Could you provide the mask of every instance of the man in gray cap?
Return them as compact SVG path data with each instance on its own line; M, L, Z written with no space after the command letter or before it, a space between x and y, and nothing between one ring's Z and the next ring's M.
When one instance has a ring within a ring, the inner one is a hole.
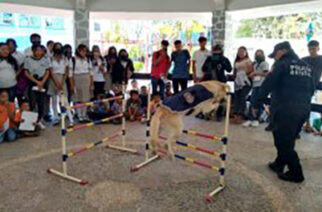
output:
M314 80L313 73L310 67L297 56L291 47L290 42L283 42L276 45L273 52L269 56L270 58L274 58L276 62L273 66L273 70L263 83L259 97L256 102L261 103L271 93L271 115L273 126L274 143L277 150L277 156L274 162L269 163L269 168L278 174L278 177L283 180L298 183L304 181L304 177L298 155L294 148L297 133L302 126L309 115L312 96L314 92ZM284 171L285 166L288 166L289 171L285 172Z

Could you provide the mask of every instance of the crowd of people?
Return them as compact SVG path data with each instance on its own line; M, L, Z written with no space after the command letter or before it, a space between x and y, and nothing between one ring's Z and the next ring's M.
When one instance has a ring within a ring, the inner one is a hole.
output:
M33 34L30 36L31 46L22 53L18 51L16 41L10 38L4 43L0 43L0 141L12 141L23 136L37 136L41 130L45 128L45 122L55 125L59 123L60 117L60 102L67 104L77 104L106 98L123 94L123 85L129 91L129 97L126 101L126 118L131 121L145 121L148 104L148 87L143 85L139 88L137 80L131 78L134 72L134 66L126 49L118 50L114 47L110 47L106 55L102 55L99 46L94 45L91 50L87 46L82 44L78 45L74 55L71 45L63 45L59 42L48 41L46 46L42 45L40 34ZM270 114L267 106L255 104L261 86L266 77L271 71L263 50L257 50L253 61L249 55L246 47L240 47L232 64L224 55L223 47L219 45L214 46L211 51L206 48L208 40L204 37L200 37L199 42L200 48L191 56L189 51L183 48L183 42L178 40L173 43L174 51L169 55L168 50L170 43L164 39L161 43L161 49L153 53L151 74L152 94L151 112L162 100L186 89L191 76L190 71L192 67L192 81L196 83L207 80L216 80L226 83L229 75L234 81L233 122L248 127L257 127L261 121L265 120L263 114ZM68 113L69 125L73 126L76 121L81 123L100 119L118 114L122 111L122 100L116 100L110 103L100 103L91 108L80 108ZM302 59L314 68L316 75L316 85L321 78L322 56L318 56L319 46L318 41L312 41L308 44L310 56ZM21 114L25 111L33 111L38 113L34 131L29 132L19 130L19 125L24 121ZM313 126L307 128L317 135L322 135L322 116L321 119L315 120ZM219 121L223 118L224 105L220 105L213 118ZM209 118L209 114L199 114L198 118ZM113 121L116 125L121 122L118 118ZM173 63L173 69L171 75L168 71ZM246 105L250 94L250 107Z

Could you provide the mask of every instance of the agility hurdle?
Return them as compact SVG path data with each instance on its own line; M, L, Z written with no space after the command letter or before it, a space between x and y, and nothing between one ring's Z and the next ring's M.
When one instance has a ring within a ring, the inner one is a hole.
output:
M67 167L67 161L74 157L91 149L102 144L106 143L106 147L109 148L125 152L129 152L135 154L139 154L137 150L128 148L125 147L126 143L125 144L126 139L125 120L125 108L126 104L125 99L125 91L122 96L115 97L93 102L85 103L72 106L66 106L66 102L61 102L61 132L62 154L62 171L58 171L51 168L47 170L47 172L55 175L64 179L72 181L77 183L81 185L85 185L89 182L72 176L68 174ZM122 99L122 109L121 113L107 118L85 124L80 124L66 130L66 120L67 110L70 110L74 108L78 108L90 106L102 102L107 102L115 100L119 100ZM122 118L122 131L118 132L111 136L109 136L98 141L93 142L86 145L78 149L67 152L66 137L67 133L68 133L96 125L98 124L107 122L117 118ZM122 136L122 146L118 146L107 143L112 140L119 136ZM125 90L125 86L123 83L123 91Z
M219 186L214 190L207 194L205 198L207 201L211 201L212 197L217 194L224 189L226 185L225 180L226 167L227 151L228 135L229 129L229 118L231 102L231 96L232 95L228 94L227 99L227 103L225 119L224 131L224 135L221 137L213 135L209 135L199 132L191 130L183 130L183 134L191 135L213 140L212 142L222 142L221 152L216 152L216 151L200 147L192 144L186 143L182 141L176 141L178 140L172 141L177 145L182 146L190 150L204 153L212 156L216 160L220 160L220 167L214 166L202 161L196 160L192 158L183 156L175 153L174 158L185 161L211 170L217 174L219 174ZM150 115L148 112L147 130L146 134L147 138L145 146L146 155L145 161L131 168L132 173L133 172L137 171L151 163L161 158L165 154L167 154L167 151L161 150L155 155L149 158L149 153L146 153L149 151L150 123ZM159 138L165 140L165 137L159 136Z

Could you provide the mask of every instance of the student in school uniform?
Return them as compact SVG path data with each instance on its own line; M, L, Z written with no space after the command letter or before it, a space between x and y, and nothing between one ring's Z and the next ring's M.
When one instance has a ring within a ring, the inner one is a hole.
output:
M71 71L69 72L69 76L73 79L73 83L74 91L75 93L73 98L75 103L85 103L90 101L92 92L94 87L93 80L93 74L92 65L90 59L86 57L87 49L86 45L80 44L77 48L76 52L76 56L72 63ZM83 108L78 108L76 111L80 122L88 122L89 120L87 116L87 108L85 107Z
M15 98L16 94L16 87L17 83L16 78L16 74L18 71L18 66L15 58L10 54L8 45L5 43L0 43L0 89L5 90L8 92L9 96L9 100L13 102Z
M37 123L42 129L46 129L42 122L45 114L45 101L48 84L48 80L50 75L51 66L50 59L44 56L43 49L41 45L33 45L32 49L33 53L33 56L25 58L24 67L26 76L29 80L29 84L28 95L30 102L31 110L35 111L37 106L38 118Z
M17 44L15 40L11 38L8 38L6 42L9 48L10 54L16 59L18 67L18 70L16 74L17 85L16 88L16 96L18 100L18 103L21 103L21 100L27 96L27 91L29 79L25 76L24 72L23 65L25 59L25 55L17 50Z
M67 105L67 88L66 83L65 83L68 76L69 69L70 63L68 59L63 55L63 47L61 43L55 43L53 47L53 57L51 57L51 64L52 68L50 74L50 78L49 83L48 90L47 94L51 96L52 100L51 102L51 106L53 110L53 124L56 125L58 124L60 119L59 118L58 112L59 104L59 96L63 93L66 99L63 99ZM70 124L71 125L73 124L73 120L70 111L68 113Z
M106 74L107 70L105 59L101 56L101 54L99 46L95 45L92 48L92 54L91 61L93 69L93 73L94 89L94 98L98 98L96 97L100 94L105 94L105 77L104 75Z

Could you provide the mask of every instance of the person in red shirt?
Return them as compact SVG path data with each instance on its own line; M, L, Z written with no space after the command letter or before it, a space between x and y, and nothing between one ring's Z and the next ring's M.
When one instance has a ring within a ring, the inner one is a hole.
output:
M3 91L0 91L0 143L4 141L14 141L16 138L16 134L13 127L14 127L15 106L13 102L9 102L9 98L8 94L5 90L1 90Z
M169 68L170 68L171 62L170 58L167 52L168 46L169 46L169 42L165 40L164 39L161 43L161 49L153 53L152 65L151 78L152 88L153 94L157 93L158 91L161 95L162 99L164 98L165 88L165 80L166 80Z

